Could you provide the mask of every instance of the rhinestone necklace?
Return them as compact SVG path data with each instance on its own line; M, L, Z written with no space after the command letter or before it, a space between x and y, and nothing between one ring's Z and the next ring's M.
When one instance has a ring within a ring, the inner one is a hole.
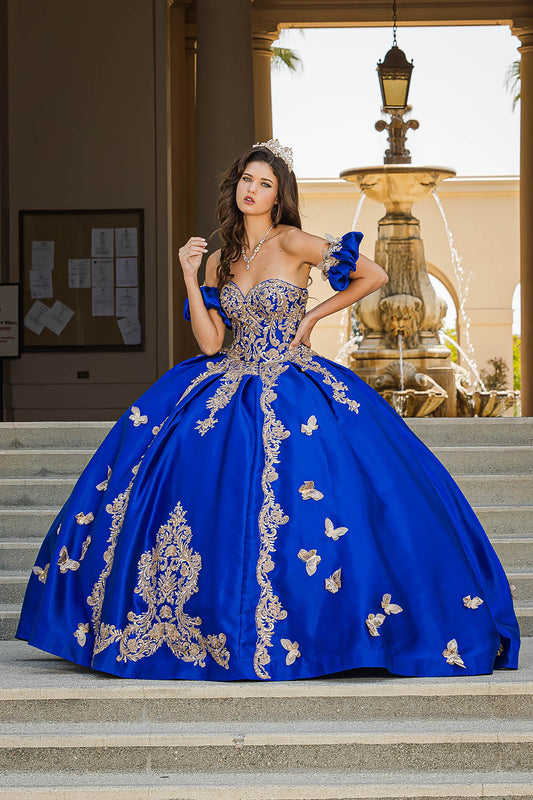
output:
M255 248L252 255L249 257L246 256L244 246L241 246L241 252L244 260L246 264L246 269L249 269L251 263L257 254L261 246L265 240L268 234L273 227L273 223Z

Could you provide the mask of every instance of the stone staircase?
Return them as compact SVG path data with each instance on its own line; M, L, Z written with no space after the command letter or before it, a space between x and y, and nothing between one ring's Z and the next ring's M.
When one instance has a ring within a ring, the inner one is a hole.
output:
M523 636L533 636L533 418L503 419L456 419L410 420L409 424L451 472L473 507L488 534L506 570L513 589L518 618ZM107 422L78 422L72 423L37 422L33 423L0 423L0 640L13 638L25 586L43 536L74 485L78 475L110 428Z
M368 799L509 800L533 797L533 637L533 593L533 419L411 420L409 424L451 471L479 516L508 572L524 640L519 671L497 671L494 675L436 679L393 678L384 671L359 670L319 679L288 682L211 683L188 681L127 681L88 671L12 640L25 584L40 541L90 455L108 431L110 423L0 423L0 634L0 800L207 800L343 800Z

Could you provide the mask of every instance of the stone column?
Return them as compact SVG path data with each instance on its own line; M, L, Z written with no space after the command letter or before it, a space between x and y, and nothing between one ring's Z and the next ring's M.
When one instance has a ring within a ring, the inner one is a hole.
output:
M194 206L194 162L195 72L196 40L187 36L186 9L191 0L169 0L169 79L170 149L171 241L170 245L172 266L172 343L173 364L197 353L198 348L189 322L183 319L183 308L186 296L182 273L177 254L180 246L187 241L193 228Z
M278 31L262 31L253 33L253 65L255 112L255 141L268 141L272 136L272 113L271 90L271 65L273 53L271 47L272 43L278 39Z
M209 253L221 245L217 237L208 238L216 228L216 207L219 180L217 175L227 168L236 155L254 144L255 124L251 19L250 0L197 0L197 75L196 110L196 197L195 202L196 216L193 235L204 236L209 241Z
M518 49L521 54L521 135L520 158L520 250L521 272L521 382L522 416L533 416L533 149L531 144L533 140L533 19L525 21L515 20L511 31L521 40L521 45Z

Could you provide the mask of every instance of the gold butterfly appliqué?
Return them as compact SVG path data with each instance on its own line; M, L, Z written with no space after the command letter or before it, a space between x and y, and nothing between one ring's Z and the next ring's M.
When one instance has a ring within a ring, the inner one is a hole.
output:
M469 595L463 598L463 603L465 607L475 610L481 605L485 602L478 596L474 596L473 598Z
M347 533L348 529L347 527L339 527L335 528L330 518L325 518L325 535L331 538L336 542L339 538Z
M293 664L295 662L296 658L301 656L299 649L299 643L296 641L291 643L291 640L283 638L285 639L281 639L281 644L288 652L286 658L286 664L289 665Z
M318 429L317 419L315 415L310 415L306 423L301 423L301 432L309 436L312 435L313 431Z
M311 499L318 500L322 499L325 496L322 492L315 488L314 481L310 480L305 482L299 487L298 491L302 494L302 498L305 500Z
M44 568L42 568L36 565L32 568L33 573L37 576L39 581L44 584L46 583L47 576L50 565L51 564L47 563Z
M86 525L94 520L94 514L90 511L87 515L83 512L79 512L79 513L75 515L76 520L78 525Z
M79 569L80 563L77 561L70 558L66 547L64 545L60 551L59 558L57 562L61 572L63 574L70 570L71 571L75 571Z
M451 665L456 665L463 668L466 668L464 662L462 658L458 652L458 645L457 640L453 639L448 642L445 650L443 650L442 654L445 658L447 663Z
M133 421L135 428L142 424L146 424L148 421L148 415L141 415L139 407L133 406L131 408L132 413L128 418Z
M300 549L298 553L298 558L305 562L307 574L311 575L315 574L317 567L321 560L321 556L317 555L317 550L313 549L308 551L304 549Z
M108 464L107 469L107 479L103 481L96 486L97 491L106 491L108 487L108 483L112 473L111 467Z
M332 593L337 593L341 586L341 568L339 568L328 578L325 579L325 589Z

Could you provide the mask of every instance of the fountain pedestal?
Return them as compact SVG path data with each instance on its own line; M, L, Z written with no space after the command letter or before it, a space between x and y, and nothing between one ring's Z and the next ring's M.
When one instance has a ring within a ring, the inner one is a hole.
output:
M388 273L389 281L377 291L355 304L354 309L363 329L363 339L358 350L351 355L351 368L374 387L378 377L394 362L399 359L399 333L403 341L403 361L417 372L426 374L446 392L447 397L433 413L444 416L457 415L455 377L449 348L440 343L439 333L446 310L446 303L436 295L429 279L419 221L412 215L411 208L414 202L421 200L434 190L442 179L455 176L455 171L446 168L392 164L381 166L344 170L339 177L358 183L360 190L370 198L385 205L386 215L378 222L378 238L375 248L375 259Z

